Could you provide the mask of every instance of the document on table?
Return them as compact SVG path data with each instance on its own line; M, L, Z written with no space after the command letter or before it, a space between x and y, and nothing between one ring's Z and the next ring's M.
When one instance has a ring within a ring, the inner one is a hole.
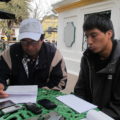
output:
M9 97L2 99L0 99L0 102L8 100L11 100L16 103L25 103L29 102L36 103L37 95L38 88L37 85L27 85L23 86L9 86L7 90L5 92L9 94Z
M84 120L115 120L106 114L100 111L92 110L91 110L89 111L88 112L85 119L81 119Z
M70 94L68 95L59 96L56 98L65 104L70 107L77 112L80 113L86 112L91 109L97 108L98 107L94 105L74 95Z

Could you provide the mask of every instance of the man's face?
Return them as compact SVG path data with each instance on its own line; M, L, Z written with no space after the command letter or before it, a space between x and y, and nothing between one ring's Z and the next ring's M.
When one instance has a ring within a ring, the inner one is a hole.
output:
M85 30L85 34L87 38L87 43L90 50L95 53L101 53L105 51L109 46L111 41L112 33L112 31L110 30L105 33L100 31L100 30L95 28L95 29L90 30L86 31Z
M23 39L20 41L23 49L25 53L32 57L35 57L38 53L42 45L43 41L39 41L41 40L37 41L36 41L32 39L26 38L24 39Z

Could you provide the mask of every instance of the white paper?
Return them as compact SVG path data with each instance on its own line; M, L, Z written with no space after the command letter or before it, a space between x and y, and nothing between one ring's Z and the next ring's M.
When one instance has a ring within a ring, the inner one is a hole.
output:
M81 119L84 120L115 120L106 114L100 111L90 110L90 112L89 110L85 119Z
M10 94L13 95L11 94L16 95L37 95L37 85L27 85L25 86L9 86L7 90L6 89L6 93Z
M62 102L76 111L76 112L81 113L88 111L88 110L96 108L97 106L94 105L80 98L75 96L76 95L68 94L70 95L65 95L57 97L57 99L61 101Z
M5 92L9 94L9 97L2 99L0 99L0 102L8 100L11 100L16 103L25 103L29 102L36 103L37 95L38 88L37 85L29 85L31 86L27 85L25 86L9 86L7 90Z

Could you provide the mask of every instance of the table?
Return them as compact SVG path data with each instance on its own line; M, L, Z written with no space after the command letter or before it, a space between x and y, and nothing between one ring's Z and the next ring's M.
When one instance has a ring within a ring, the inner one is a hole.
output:
M63 95L65 94L63 93L58 91L50 90L43 89L39 89L38 92L37 100L44 99L42 98L47 98L52 101L56 104L57 104L57 108L56 108L52 110L48 110L39 105L37 106L40 106L42 108L42 112L41 114L43 115L48 113L54 111L58 113L67 119L64 120L79 120L83 119L86 115L86 113L82 113L82 114L77 113L73 110L55 98L58 96ZM29 111L24 107L24 109L18 110L18 111L11 114L10 113L5 115L1 117L0 116L0 120L21 120L34 117L35 115L36 117L36 115Z

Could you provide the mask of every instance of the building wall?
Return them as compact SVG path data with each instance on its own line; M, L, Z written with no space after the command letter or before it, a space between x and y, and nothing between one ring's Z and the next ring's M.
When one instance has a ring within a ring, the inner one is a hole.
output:
M106 1L93 4L81 7L79 7L69 10L62 12L59 13L58 22L58 39L57 46L60 50L62 53L65 60L65 61L67 68L68 73L75 76L78 76L80 68L80 61L83 53L82 48L83 32L82 27L84 20L84 15L96 12L100 12L104 11L111 10L111 19L113 22L114 27L115 31L115 38L120 39L120 5L120 0L106 0ZM66 47L64 41L64 27L66 26L67 22L73 22L76 27L75 42L72 46L73 47ZM72 79L74 79L73 77Z

